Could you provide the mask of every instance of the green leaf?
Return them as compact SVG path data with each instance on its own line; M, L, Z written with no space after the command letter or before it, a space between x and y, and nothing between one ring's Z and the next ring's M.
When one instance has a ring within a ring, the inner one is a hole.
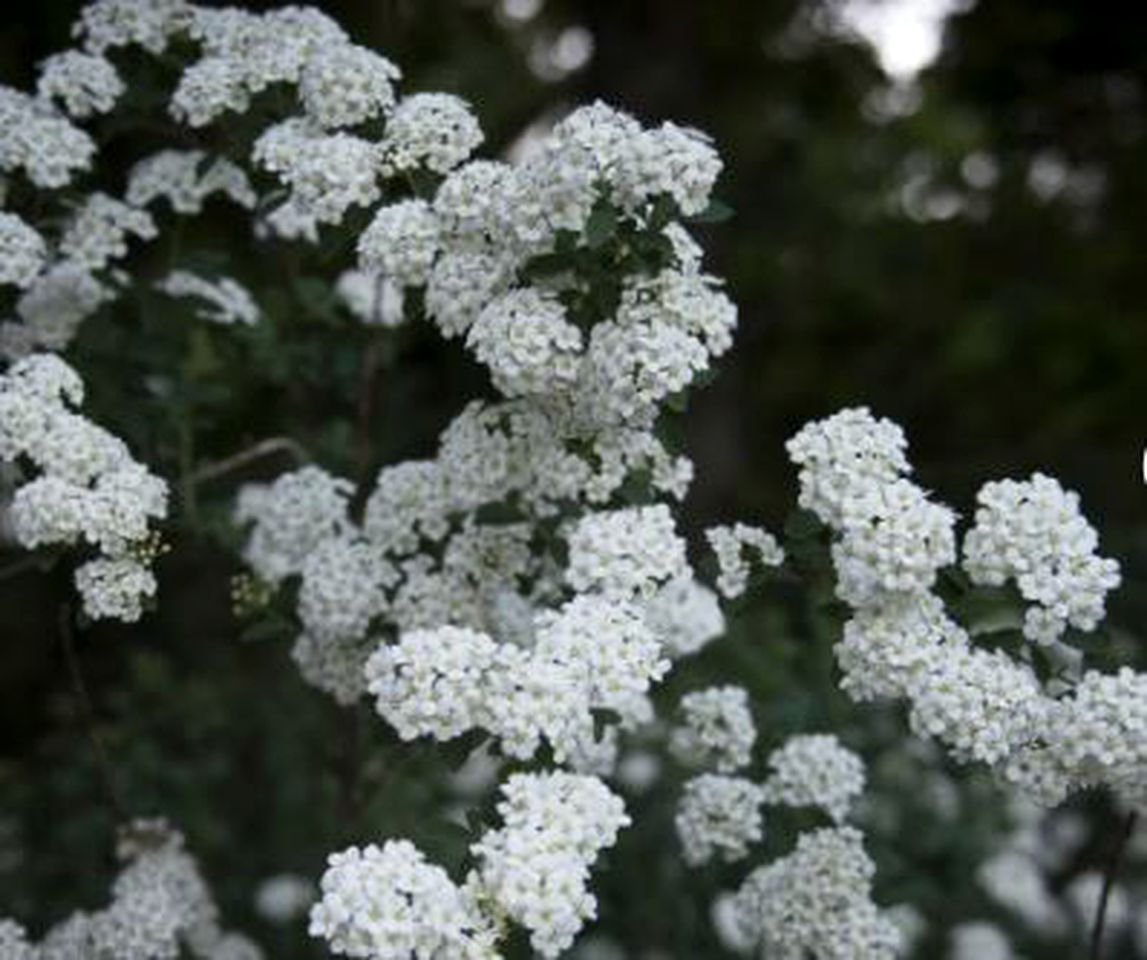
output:
M604 202L595 206L585 224L584 235L587 245L592 249L598 249L616 236L618 225L616 212L612 205Z
M703 211L689 218L690 222L697 223L708 223L713 224L725 222L733 217L734 211L732 207L718 199L712 199L707 207Z
M799 509L791 512L784 523L784 535L787 540L801 540L818 539L824 530L824 526L816 515L807 510Z

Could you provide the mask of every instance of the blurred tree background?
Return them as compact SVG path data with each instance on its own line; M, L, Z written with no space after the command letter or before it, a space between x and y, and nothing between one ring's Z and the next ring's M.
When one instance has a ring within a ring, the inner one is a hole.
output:
M706 230L707 262L740 307L739 344L682 418L685 445L699 469L686 511L695 530L738 518L779 529L796 493L782 444L804 421L861 403L905 426L921 482L966 515L983 480L1044 470L1080 492L1087 513L1126 572L1109 619L1126 660L1145 662L1136 633L1147 616L1147 497L1139 467L1147 430L1147 127L1147 13L1133 6L1069 0L712 0L328 0L315 4L404 68L404 90L451 90L474 103L494 154L512 149L571 105L600 97L649 121L670 119L708 131L727 162L717 193L735 210L731 221ZM260 879L285 872L317 877L325 853L339 844L404 832L447 860L460 845L445 827L419 818L441 788L420 772L434 761L430 748L391 749L377 720L343 713L301 683L281 644L246 641L230 610L225 500L239 479L269 476L287 463L271 461L202 489L203 514L182 517L161 571L160 610L135 628L100 626L84 633L80 652L125 803L135 812L165 813L187 830L230 918L260 935L276 960L321 956L296 926L278 930L253 917L251 894ZM381 343L329 321L330 293L296 284L283 310L313 314L289 336L231 344L169 336L172 361L174 389L200 416L173 424L139 384L144 358L121 329L88 330L75 348L85 370L101 369L93 400L98 419L177 477L182 460L208 465L262 438L290 433L329 467L356 476L385 462L429 453L436 433L484 382L457 345L409 328ZM97 904L110 874L111 814L101 800L57 636L58 608L69 587L19 565L14 552L0 571L0 910L40 927L78 906ZM825 657L805 663L818 629L785 596L744 608L728 637L676 675L668 693L730 679L752 688L769 739L847 709L833 696ZM680 866L604 874L602 924L636 957L639 943L677 957L721 956L704 914L709 896L744 871L692 878ZM926 832L909 854L889 842L880 861L892 896L911 899L896 878L931 874L937 889L914 896L941 925L980 909L968 878L998 819L973 777L960 837ZM79 3L46 0L10 13L0 36L0 79L27 89L39 58L64 47ZM670 811L637 808L642 820L613 858L656 856ZM356 450L344 424L355 419L366 351L377 359L368 450ZM386 768L366 798L347 786L344 773L365 756ZM872 757L901 729L874 715L862 742ZM232 225L216 212L183 245L203 247ZM777 715L769 696L801 683L809 703ZM897 768L890 789L916 790L915 773ZM1099 862L1106 841L1101 833L1082 856ZM98 416L131 405L132 422Z

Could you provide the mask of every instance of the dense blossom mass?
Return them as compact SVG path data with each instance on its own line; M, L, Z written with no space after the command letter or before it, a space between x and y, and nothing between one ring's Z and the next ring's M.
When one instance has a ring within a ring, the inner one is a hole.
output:
M966 629L954 621L933 588L939 571L955 562L952 513L934 504L907 477L906 441L898 427L855 408L805 427L787 446L799 469L800 499L832 532L838 596L854 609L835 652L844 673L842 686L857 699L907 698L912 729L943 742L959 760L983 762L1040 801L1053 806L1077 788L1106 784L1131 803L1142 804L1146 769L1137 747L1143 712L1142 677L1126 667L1116 676L1090 672L1069 682L1044 683L1030 661L976 645ZM1014 577L1024 599L1033 602L1024 620L1024 636L1042 645L1056 644L1067 623L1087 630L1097 625L1105 594L1119 582L1118 565L1095 555L1097 536L1078 511L1078 497L1038 474L1029 482L1004 481L987 484L979 495L981 506L963 544L963 565L974 582L995 587ZM894 496L909 506L901 514L884 517L871 505L889 503ZM1107 732L1111 746L1097 746ZM890 524L899 530L890 541Z
M9 510L13 532L19 543L29 549L62 547L78 550L86 559L75 570L75 582L87 614L94 619L109 617L131 621L140 618L144 603L154 597L157 585L150 566L158 547L151 524L167 515L168 486L133 459L124 442L74 411L83 400L83 385L78 374L55 354L36 354L13 365L0 379L0 460L19 464L24 479L15 489Z
M0 326L0 479L12 487L5 517L18 545L70 563L86 617L137 621L159 592L154 570L170 494L167 482L135 459L122 439L83 416L84 380L63 358L86 322L147 296L219 338L279 337L272 314L286 293L259 289L170 248L142 257L168 227L221 201L246 218L258 253L287 241L292 257L349 255L313 299L330 323L357 323L384 337L403 324L427 323L486 372L491 392L458 412L422 459L393 463L355 482L313 462L239 490L231 512L247 570L234 595L256 617L276 603L291 627L291 658L304 680L346 708L370 701L373 720L399 741L481 742L496 771L515 766L501 784L495 825L473 825L462 875L453 876L405 838L368 838L329 857L308 927L334 954L368 960L493 960L516 935L544 958L563 954L598 913L591 872L631 819L610 778L638 792L636 740L664 745L686 778L672 820L687 865L741 861L766 840L766 806L797 809L832 825L802 832L788 850L750 872L717 923L741 949L793 960L881 960L898 955L920 918L875 905L874 867L853 817L868 780L863 760L834 734L760 730L774 748L755 766L758 704L744 686L716 685L686 693L662 725L655 690L675 665L725 633L724 600L802 572L772 533L741 521L709 528L705 538L718 568L710 586L692 566L678 507L693 479L693 464L672 446L666 415L732 346L739 315L689 229L710 208L722 161L705 134L667 122L653 127L600 102L572 110L515 159L478 157L485 138L474 109L456 94L403 91L401 69L317 10L290 5L263 13L170 0L95 0L79 16L76 47L43 62L34 95L0 88L0 280L13 312ZM1044 475L985 483L962 539L955 512L914 481L902 429L857 407L806 425L786 445L799 479L800 528L823 547L827 587L848 617L833 648L841 689L855 701L904 700L909 730L1052 806L1076 789L1106 785L1126 805L1147 806L1147 678L1127 667L1112 674L1083 669L1072 636L1096 629L1120 575L1072 493ZM109 906L65 919L37 942L15 921L0 921L0 958L15 960L165 960L185 952L203 960L259 960L259 949L223 929L199 869L174 828L146 821L127 827ZM120 189L96 180L97 141L81 124L115 111L128 96L136 54L182 64L158 121L180 129L179 145L135 156ZM983 864L978 880L991 898L1042 927L1060 923L1029 853L1012 849ZM953 590L1023 607L1014 649L987 645ZM970 921L952 933L953 956L1010 956L995 927ZM260 901L269 918L301 914L314 892L305 882L268 887ZM51 218L6 206L8 182L67 198ZM213 135L243 115L260 127L222 151ZM183 464L179 497L194 500L195 476ZM1050 680L1040 668L1045 654L1069 665Z

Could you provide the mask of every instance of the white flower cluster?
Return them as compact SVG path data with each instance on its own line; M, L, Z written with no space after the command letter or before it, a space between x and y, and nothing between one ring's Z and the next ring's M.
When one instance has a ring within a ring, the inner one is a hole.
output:
M23 288L30 286L43 266L46 258L47 248L42 236L17 215L0 210L0 285L13 285Z
M240 491L235 513L236 521L252 524L252 530L244 555L247 562L262 579L275 583L288 576L300 573L308 557L325 540L342 535L346 528L348 503L352 488L348 481L335 478L316 467L305 467L292 473L285 474L269 485L248 485Z
M307 878L296 874L275 874L262 881L256 890L254 897L255 910L264 919L275 924L285 924L308 912L317 899L315 886L313 882Z
M379 847L372 844L360 850L356 846L330 856L321 883L321 898L311 911L309 930L312 936L324 938L335 954L369 960L473 960L496 956L491 943L491 931L479 908L467 892L457 886L441 867L428 863L417 848L407 840L391 840Z
M840 823L847 818L851 805L863 792L865 785L865 768L860 757L843 746L835 736L828 734L792 736L768 758L769 776L763 786L765 799L767 803L795 807L817 807L825 811L835 822Z
M800 468L798 501L801 507L814 513L825 523L834 527L844 525L844 506L856 496L856 491L891 482L912 472L906 456L907 441L901 429L889 420L873 418L868 408L848 408L824 420L808 424L785 445L790 458Z
M693 778L685 783L675 817L675 824L685 861L692 866L699 866L717 857L728 863L747 856L749 847L763 839L764 827L761 809L764 802L762 786L742 777L706 773Z
M582 345L581 331L567 320L565 310L555 293L531 288L521 288L510 291L487 304L470 328L467 343L477 359L488 367L495 387L506 396L545 394L576 382Z
M395 327L404 322L404 298L401 290L382 273L353 269L342 272L336 283L335 293L350 313L365 324L386 327Z
M329 73L319 75L311 85L310 100L320 112L343 94L350 102L361 99L356 94L369 84L363 60L339 56L349 43L340 26L314 8L289 6L259 15L235 8L188 7L186 33L200 46L202 57L186 68L169 104L169 112L177 120L196 128L215 122L229 112L247 110L253 96L276 84L299 84L302 102L301 79L312 62L333 64Z
M12 920L0 919L0 956L8 960L36 960L37 951L28 940L26 931L21 925Z
M381 208L359 238L358 245L359 259L364 268L381 272L401 287L419 286L425 284L438 249L439 235L438 224L427 202L420 199L409 199Z
M153 218L145 211L101 192L97 192L88 196L72 217L60 237L59 252L68 260L93 271L102 269L127 254L129 236L144 240L154 239L158 232Z
M1129 803L1147 810L1147 675L1125 667L1110 675L1089 670L1070 694L1054 703L1043 732L1046 748L1056 764L1081 786L1108 784Z
M347 43L317 46L302 69L299 85L299 96L307 117L324 130L355 126L389 111L395 103L393 83L401 77L401 71L391 62L373 51Z
M757 733L750 706L748 693L743 687L723 686L692 692L682 697L679 707L683 722L672 731L669 745L671 751L681 763L712 768L723 774L733 773L749 765Z
M533 948L544 957L554 957L569 948L582 926L596 914L596 901L588 889L589 872L600 851L615 844L618 831L629 822L621 800L596 778L558 772L545 774L514 774L503 786L497 811L504 825L488 831L469 848L475 865L463 886L456 885L443 869L427 862L417 848L405 840L390 840L381 847L352 848L331 856L321 883L322 897L311 911L311 934L325 939L334 953L373 960L480 960L500 957L496 947L508 920L528 930Z
M851 826L817 830L800 836L794 852L751 873L733 900L733 914L746 940L761 947L768 956L793 960L812 955L821 960L893 960L900 952L900 933L891 921L871 900L871 885L875 867L863 848L861 835Z
M544 566L530 548L533 525L478 523L472 515L488 502L501 502L513 490L537 489L537 496L558 497L570 483L572 455L549 465L556 446L543 421L513 415L512 424L531 427L525 446L516 451L501 432L502 410L472 407L447 430L438 460L387 467L380 473L360 529L348 515L349 486L311 467L281 478L274 485L243 490L236 518L253 526L245 555L256 573L269 583L301 575L300 614L306 633L294 650L304 674L345 701L361 694L366 681L361 670L379 629L392 624L403 638L392 654L378 650L370 676L391 693L378 701L381 713L412 736L434 733L409 717L418 715L417 688L405 684L421 668L398 653L408 633L450 625L483 635L498 651L493 655L483 642L481 664L500 709L498 717L473 715L468 724L494 732L519 755L530 755L544 738L564 756L589 746L593 710L609 709L631 724L648 712L644 693L667 669L657 617L647 617L643 597L657 598L660 583L689 576L683 546L663 505L587 514L565 531L571 559L565 570ZM412 639L407 654L431 657L434 644ZM714 631L704 620L697 626L702 640ZM571 586L579 596L563 604ZM616 530L628 541L619 545Z
M477 860L476 879L482 898L491 900L500 912L529 931L532 948L545 957L554 957L569 948L582 926L596 915L596 900L588 888L589 871L600 852L614 845L619 830L630 822L621 799L594 777L558 772L546 774L513 774L502 787L503 798L496 808L504 826L486 833L471 849Z
M101 56L75 50L70 50L48 57L41 63L37 89L38 97L45 101L60 101L70 116L79 119L110 112L126 88L113 64Z
M599 591L609 596L623 598L652 596L657 588L688 573L684 542L676 533L674 520L666 504L632 508L588 514L576 523L568 533L569 560L565 575L567 583L576 591Z
M671 657L687 656L696 653L725 633L725 621L718 596L708 587L689 577L681 577L670 581L645 602L645 620L662 641L667 655Z
M89 170L96 152L95 142L49 103L6 87L0 87L0 171L7 173L21 171L34 186L46 189L56 189L67 185L82 171Z
M422 93L405 97L396 107L388 119L384 138L380 146L380 163L383 174L388 176L423 168L443 176L467 160L484 139L481 128L469 105L459 97L443 93Z
M161 53L166 47L171 36L186 27L191 8L184 0L93 0L82 9L72 32L83 39L85 49L96 54L127 46L137 45L154 54Z
M339 223L352 207L372 205L380 196L377 171L377 151L375 145L364 139L345 132L324 133L309 126L305 121L290 119L268 129L255 144L253 159L278 175L292 193L284 207L294 209L301 218L324 224Z
M950 934L950 950L948 956L953 960L1016 960L1017 956L1007 935L997 925L984 921L971 921L955 925Z
M254 209L257 197L247 175L240 167L223 157L213 157L201 150L164 149L137 162L130 171L125 196L128 203L143 208L160 199L166 200L175 213L190 215L201 212L206 199L220 193L244 208Z
M1079 494L1064 490L1056 480L1036 472L1028 481L1005 480L986 483L977 495L975 523L964 539L962 565L974 582L998 587L1013 579L1024 599L1033 604L1026 614L1023 634L1034 643L1049 644L1057 641L1069 624L1083 631L1093 630L1105 616L1105 595L1121 583L1118 562L1097 555L1098 535L1079 511Z
M72 410L84 399L81 378L63 361L52 354L36 354L14 364L0 379L0 462L17 462L37 474L17 488L10 509L15 538L26 548L85 543L99 553L76 569L75 580L87 614L94 619L109 617L133 622L141 616L143 601L155 595L156 583L149 566L156 550L150 523L167 515L167 485L134 460L122 441Z
M648 423L660 403L682 390L730 345L736 310L711 279L698 272L694 250L676 221L658 230L669 251L661 269L627 275L616 308L595 310L587 337L583 319L592 291L576 276L541 282L530 279L530 264L540 255L555 251L560 235L589 250L590 213L609 205L626 229L651 232L648 219L657 198L671 199L680 213L692 214L705 206L720 164L710 146L699 136L670 126L645 131L633 119L600 104L576 111L558 124L534 155L513 166L479 160L458 166L480 140L480 132L464 104L443 94L427 94L404 99L393 112L381 148L384 169L392 171L418 166L446 176L433 201L401 200L381 208L359 240L360 263L403 286L425 286L427 311L447 337L469 332L468 347L490 369L496 386L505 394L557 397L581 420L593 423Z
M184 848L183 836L160 821L135 821L123 830L118 853L125 864L112 885L110 905L100 911L75 913L49 930L40 944L29 945L18 926L9 921L0 921L0 955L7 960L75 960L98 957L102 960L139 960L143 958L176 958L184 948L196 960L261 960L263 954L249 939L220 929L217 908L193 858Z
M61 351L70 343L81 323L105 304L115 299L118 293L117 289L96 279L87 268L67 261L60 261L39 274L16 302L16 312L21 321L0 323L0 352L15 360L37 350Z
M859 701L888 696L907 699L913 731L940 739L959 760L979 760L1044 804L1054 805L1075 788L1106 784L1137 805L1147 794L1143 771L1144 677L1127 668L1114 676L1088 672L1074 689L1042 685L1031 665L1004 652L978 648L930 590L938 568L953 561L952 515L907 480L906 442L900 429L857 408L807 426L787 444L791 457L800 467L801 502L834 531L833 555L840 597L855 609L836 651L844 689ZM1079 512L1078 497L1038 474L1029 482L1004 481L983 487L975 524L964 541L964 565L973 581L995 586L1015 577L1023 597L1037 605L1029 610L1024 632L1039 643L1055 640L1067 624L1091 629L1102 615L1105 594L1118 582L1118 566L1095 555L1097 536Z
M557 612L540 612L533 625L534 646L526 650L511 642L500 644L477 630L449 626L403 633L396 645L382 644L365 665L369 691L376 696L376 709L406 740L427 734L444 741L472 729L486 730L499 739L504 753L525 760L533 755L543 738L551 743L556 761L565 762L593 746L593 710L612 709L629 726L645 719L647 690L668 670L658 642L636 611L602 597L577 596Z
M1022 851L1005 848L981 864L977 872L977 878L981 886L995 902L1022 919L1029 928L1047 935L1063 934L1065 927L1064 912L1049 888L1043 871L1035 859Z
M188 298L202 302L196 309L196 315L207 321L225 326L235 324L252 325L258 322L260 315L259 308L249 291L234 279L227 277L219 277L212 280L186 270L176 270L169 273L157 283L157 289L172 298Z
M760 566L769 567L780 566L784 561L784 552L774 537L764 529L740 523L730 526L716 526L706 530L706 538L718 562L719 570L717 585L723 596L731 599L742 595L747 587L751 571L751 559L755 559Z

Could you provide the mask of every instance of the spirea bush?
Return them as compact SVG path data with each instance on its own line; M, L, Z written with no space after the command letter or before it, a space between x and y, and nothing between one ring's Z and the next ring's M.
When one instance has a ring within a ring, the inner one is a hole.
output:
M1108 922L1096 935L1131 949L1131 895L1103 875L1064 871L1079 839L1037 835L1079 821L1033 814L1099 790L1123 817L1147 806L1147 676L1094 654L1108 596L1121 579L1075 495L1049 476L988 480L962 515L915 481L903 431L862 407L812 421L786 443L800 494L780 536L738 517L689 540L682 505L696 468L678 446L673 420L736 340L735 293L706 271L698 227L721 219L719 150L704 134L669 122L649 124L599 102L573 109L511 161L482 154L481 109L450 93L405 91L400 68L314 9L288 6L261 14L170 0L95 0L75 23L76 47L46 59L34 93L0 90L0 280L10 308L0 328L0 443L6 530L14 544L72 578L61 621L78 691L87 697L70 635L100 620L146 621L165 601L157 566L201 513L242 565L232 592L241 631L285 640L279 652L316 697L388 737L384 759L358 754L346 772L349 795L411 762L426 788L404 822L452 824L461 834L444 859L383 824L350 816L351 839L310 876L272 875L254 896L264 919L299 922L329 954L375 960L625 955L586 928L622 929L627 894L607 878L641 853L624 840L648 818L673 864L657 884L709 891L713 951L778 958L881 960L943 936L955 957L1011 957L999 917L1010 916L1038 946L1088 935L1102 899ZM120 795L119 870L101 904L53 905L50 930L0 922L2 960L233 960L273 955L228 928L181 825L148 818ZM422 326L482 369L482 389L411 459L377 463L373 426L404 411L370 409L375 377L401 361L400 336ZM262 365L285 396L296 368L322 371L331 341L350 342L360 390L320 416L346 424L316 450L289 431L205 458L213 423L234 416L230 378ZM1010 830L972 871L994 913L954 917L914 891L931 867L898 829L916 803L956 833L967 788L991 797ZM806 691L753 677L751 668L691 672L689 664L757 609L812 609L820 679ZM177 451L116 430L133 389L177 416ZM128 390L107 390L84 336L107 327ZM202 250L184 242L198 217L226 206L233 228ZM251 466L287 458L292 468L241 484ZM808 697L832 703L829 722L809 724ZM272 280L258 262L283 265Z

